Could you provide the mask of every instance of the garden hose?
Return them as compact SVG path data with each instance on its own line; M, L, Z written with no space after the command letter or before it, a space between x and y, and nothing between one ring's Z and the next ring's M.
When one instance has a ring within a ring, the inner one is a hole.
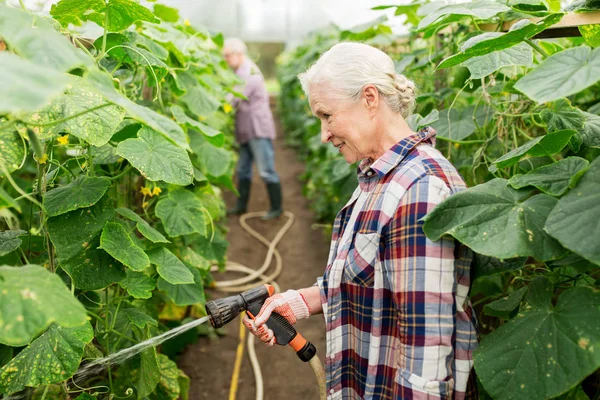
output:
M246 220L264 216L267 212L257 212L244 214L240 218L240 224L250 235L268 247L267 255L263 264L258 271L238 263L229 261L226 265L225 271L241 272L248 275L244 277L225 281L214 281L214 287L221 291L239 293L256 287L263 284L271 284L277 293L281 291L275 280L282 271L282 259L276 247L293 223L295 218L292 213L286 211L282 214L289 219L278 232L274 239L270 241L249 226ZM229 400L235 400L236 397L246 334L245 328L240 320L240 342L237 348L229 395ZM254 335L248 335L247 342L249 356L256 382L256 400L263 400L264 388L261 369L256 356L254 344ZM325 375L323 367L318 357L312 357L309 361L319 385L320 396L321 400L326 400ZM271 264L273 256L275 257L275 271L269 275L264 274ZM212 266L210 271L215 272L219 271L218 266Z

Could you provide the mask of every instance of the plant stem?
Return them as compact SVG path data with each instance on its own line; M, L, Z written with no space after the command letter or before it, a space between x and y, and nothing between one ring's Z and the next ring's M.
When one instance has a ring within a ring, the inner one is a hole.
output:
M484 143L487 141L485 140L456 140L448 138L438 136L436 139L441 139L439 140L447 141L452 143L463 144L471 144Z
M108 4L105 10L104 28L102 46L101 52L97 60L101 60L104 56L106 50L107 38L108 29L109 15L109 9ZM112 384L111 386L111 392L112 390Z
M25 198L33 203L42 209L44 209L42 204L30 195L28 194L19 187L13 179L5 165L3 160L1 158L0 161L0 170L15 190Z
M108 332L109 322L108 324L109 314L108 309L109 301L108 286L105 290L105 308L106 306L105 313L105 332L104 332L106 340L106 355L110 354L110 349ZM107 368L109 383L110 391L113 392L113 386L111 368L110 362Z
M28 11L23 1L24 0L19 0L20 6L21 6L23 10Z
M42 396L41 399L42 400L44 400L45 399L50 385L46 385ZM23 1L21 0L20 0L21 2Z
M132 165L128 165L124 170L117 175L116 175L112 177L108 177L108 179L113 180L115 180L121 177L130 171L132 167L130 166Z
M535 50L539 53L545 58L549 57L549 55L540 47L536 44L530 39L525 39L525 42L529 45Z

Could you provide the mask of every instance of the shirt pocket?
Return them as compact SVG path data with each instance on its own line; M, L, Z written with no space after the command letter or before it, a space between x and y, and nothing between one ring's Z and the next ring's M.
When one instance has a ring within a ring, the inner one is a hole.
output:
M343 281L347 283L351 283L367 287L372 287L374 282L375 265L378 256L380 236L379 233L357 233L355 237L353 248L349 252L348 257L344 266Z

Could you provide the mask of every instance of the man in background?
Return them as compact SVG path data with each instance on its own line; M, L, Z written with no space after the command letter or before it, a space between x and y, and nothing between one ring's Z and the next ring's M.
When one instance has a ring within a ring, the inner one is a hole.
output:
M223 51L224 57L227 63L244 82L243 90L239 89L247 99L233 98L232 104L236 109L235 131L236 139L240 146L240 152L236 172L238 180L238 190L240 195L234 208L227 211L229 216L246 213L250 193L252 177L252 163L255 162L260 176L265 183L270 201L270 209L262 219L270 219L278 217L283 211L281 204L282 198L280 180L274 166L274 158L273 141L275 137L275 127L269 103L269 97L262 74L256 65L248 58L246 45L236 37L225 40Z

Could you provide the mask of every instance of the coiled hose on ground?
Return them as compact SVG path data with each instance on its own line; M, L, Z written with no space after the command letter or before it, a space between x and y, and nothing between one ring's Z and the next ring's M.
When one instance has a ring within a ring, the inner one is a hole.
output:
M294 214L286 211L282 214L287 220L271 242L247 224L247 220L264 216L267 212L258 212L248 213L240 216L240 223L243 229L268 248L267 254L261 267L255 270L239 263L229 261L224 270L248 274L241 278L224 281L215 281L214 286L218 291L239 293L266 283L271 285L275 288L276 292L280 292L280 288L274 280L280 275L283 266L281 256L276 247L294 222L295 218ZM258 360L256 356L254 335L247 335L248 352L256 383L256 400L263 400L264 391L262 374ZM246 329L240 321L240 342L237 349L230 389L229 400L235 400L237 392L239 373L246 340ZM314 372L319 386L320 400L326 400L325 377L323 366L318 357L314 356L309 362ZM272 273L266 274L274 256L275 258L275 267ZM213 266L210 271L219 272L218 266Z

